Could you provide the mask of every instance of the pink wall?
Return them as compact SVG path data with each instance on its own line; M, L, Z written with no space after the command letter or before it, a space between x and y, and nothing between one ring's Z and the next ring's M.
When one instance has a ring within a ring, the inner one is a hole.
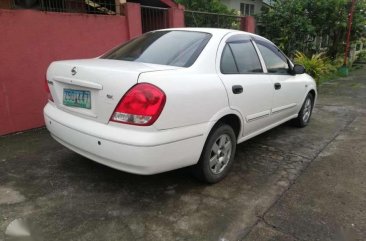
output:
M125 13L127 20L127 24L129 31L129 38L131 39L136 37L142 34L142 29L141 12L141 8L140 4L136 3L126 3L125 6Z
M243 32L244 31L252 33L255 33L256 25L255 18L252 16L241 17L241 24L240 28Z
M184 7L181 5L178 6L181 8L171 8L168 10L169 20L169 26L172 27L178 28L179 27L185 27L185 26Z
M42 110L46 102L46 95L44 89L45 74L48 65L55 60L96 57L121 42L128 40L129 34L126 17L122 16L112 16L45 12L26 10L0 10L0 135L44 126Z
M115 46L132 38L139 36L142 32L140 3L126 3L121 10L126 16L116 16L94 15L75 13L59 13L28 10L10 10L0 9L0 135L36 128L44 125L42 110L47 100L44 88L45 75L48 65L53 61L57 60L96 57ZM170 0L160 0L175 9L169 9L169 27L184 27L184 8Z

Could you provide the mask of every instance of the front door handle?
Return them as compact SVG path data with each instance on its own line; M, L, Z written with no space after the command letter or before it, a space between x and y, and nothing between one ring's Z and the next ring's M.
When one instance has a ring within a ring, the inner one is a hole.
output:
M275 90L277 90L281 89L281 84L279 83L275 83L274 86Z
M243 87L240 85L234 85L233 87L232 85L232 90L233 94L241 94L243 91Z

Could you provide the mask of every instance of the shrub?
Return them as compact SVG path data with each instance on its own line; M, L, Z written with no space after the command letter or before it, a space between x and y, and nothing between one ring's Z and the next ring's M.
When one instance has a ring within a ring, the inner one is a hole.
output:
M329 74L336 71L336 67L332 65L329 59L325 56L324 57L324 53L320 53L312 55L309 59L305 54L298 51L296 51L295 56L295 63L303 65L305 68L307 73L313 77L319 86L321 78Z
M364 50L360 52L357 57L357 61L362 62L362 63L366 62L366 50Z
M337 57L331 61L332 65L336 67L337 69L341 67L342 65L343 67L344 62L344 58L343 56L339 56Z

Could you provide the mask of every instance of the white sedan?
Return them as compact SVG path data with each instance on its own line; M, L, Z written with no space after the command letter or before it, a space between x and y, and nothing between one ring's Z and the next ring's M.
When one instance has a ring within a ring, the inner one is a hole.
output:
M226 176L232 166L237 143L240 143L290 120L300 127L306 126L309 122L317 94L315 81L305 73L303 66L295 65L270 41L257 35L239 31L223 29L183 28L159 30L147 33L124 44L97 58L54 62L47 69L46 88L49 93L49 100L44 109L45 123L53 138L68 148L92 160L117 169L136 174L154 174L192 165L193 173L200 179L209 183L218 182Z

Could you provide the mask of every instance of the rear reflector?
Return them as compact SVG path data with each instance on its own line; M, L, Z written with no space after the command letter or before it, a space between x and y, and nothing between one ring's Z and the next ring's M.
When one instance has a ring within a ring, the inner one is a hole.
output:
M120 102L117 106L111 118L111 121L135 125L139 125L144 126L152 125L160 115L166 102L166 98L165 94L162 90L155 86L151 84L145 83L141 83L143 84L138 84L131 88L122 98Z

